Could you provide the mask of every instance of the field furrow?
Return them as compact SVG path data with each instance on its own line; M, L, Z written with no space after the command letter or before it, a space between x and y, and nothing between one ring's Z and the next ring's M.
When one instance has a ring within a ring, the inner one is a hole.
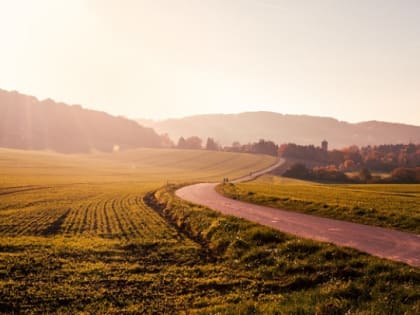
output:
M102 211L104 219L103 232L103 234L108 236L111 235L111 230L110 221L108 213L108 205L109 201L107 200L105 200L102 207Z

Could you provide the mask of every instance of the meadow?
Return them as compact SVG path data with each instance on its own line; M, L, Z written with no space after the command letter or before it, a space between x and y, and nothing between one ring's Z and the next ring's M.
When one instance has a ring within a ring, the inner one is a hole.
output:
M420 310L420 269L370 256L353 250L292 237L246 221L221 215L211 210L186 203L174 197L173 191L182 184L200 181L221 181L223 177L233 178L265 167L275 162L273 157L243 154L186 150L143 149L109 154L96 153L89 155L63 155L47 152L32 152L0 149L0 313L51 314L252 314L340 314L347 312L365 314L417 314Z
M277 208L301 212L337 219L401 230L420 234L420 184L324 184L275 176L266 175L254 181L233 185L218 186L219 191L228 196L236 199Z

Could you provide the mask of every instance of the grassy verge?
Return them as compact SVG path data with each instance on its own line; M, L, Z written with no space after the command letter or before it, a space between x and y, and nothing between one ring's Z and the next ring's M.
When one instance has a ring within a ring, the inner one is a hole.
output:
M337 219L390 228L416 233L420 233L420 185L410 184L359 184L355 185L335 184L324 184L286 179L273 176L266 176L253 182L231 185L218 186L218 191L231 198L272 207L301 212Z
M186 203L172 196L174 188L169 187L156 192L154 208L158 209L165 218L198 244L205 249L215 268L223 267L230 271L232 275L212 283L208 288L218 303L204 306L197 312L204 314L256 314L401 314L414 314L420 311L420 269L374 257L349 249L289 236L274 230L230 216L224 216L203 207Z

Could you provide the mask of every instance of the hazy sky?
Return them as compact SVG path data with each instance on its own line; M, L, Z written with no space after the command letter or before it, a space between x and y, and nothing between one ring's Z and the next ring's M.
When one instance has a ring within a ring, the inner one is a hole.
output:
M163 118L205 113L268 110L279 112L331 116L347 121L378 120L405 122L420 125L420 0L324 0L291 1L273 0L147 0L0 0L0 88L30 94L42 99L49 98L128 117Z

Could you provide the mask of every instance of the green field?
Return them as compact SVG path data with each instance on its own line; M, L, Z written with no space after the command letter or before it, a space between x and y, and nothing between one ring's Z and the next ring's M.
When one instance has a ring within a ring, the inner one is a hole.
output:
M221 180L224 176L237 177L249 171L270 165L274 162L274 158L264 156L246 155L214 152L178 150L149 150L145 149L116 154L73 156L5 150L0 150L0 169L2 175L0 181L0 235L14 235L79 235L129 239L133 237L141 237L145 234L152 239L157 232L159 239L162 233L154 230L160 225L158 215L142 204L142 197L144 193L168 183L201 181L206 180ZM144 230L144 217L154 218L154 223L149 230Z
M226 176L233 178L275 163L275 158L270 156L196 150L154 149L142 149L109 154L73 155L66 155L41 152L0 149L0 188L6 188L13 186L57 184L102 183L133 182L156 186L168 181L172 183L177 182L221 180Z
M245 201L283 209L297 211L327 217L413 232L420 233L420 184L322 184L268 175L266 175L254 181L233 185L219 186L219 190L228 196Z
M49 313L72 314L178 314L341 314L346 312L366 314L418 314L420 310L420 269L364 255L352 250L291 237L245 221L220 215L213 211L184 203L173 196L173 189L183 183L236 177L266 167L274 162L274 157L206 151L144 149L110 154L64 155L42 152L29 152L1 149L0 155L0 313L9 314L13 313L42 314Z

